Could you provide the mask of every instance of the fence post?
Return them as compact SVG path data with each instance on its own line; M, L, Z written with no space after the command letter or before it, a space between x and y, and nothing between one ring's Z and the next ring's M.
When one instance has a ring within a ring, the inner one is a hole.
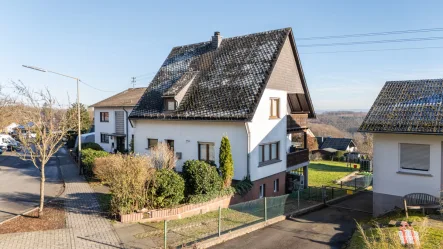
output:
M299 211L300 208L300 189L298 189L297 192L298 193L297 198L297 207Z
M343 181L340 181L340 187L342 190L343 186Z
M264 211L265 221L267 221L267 199L268 198L264 197L264 208L265 210Z
M357 178L354 178L354 185L356 191L357 188Z
M219 206L219 210L218 223L218 235L220 238L221 234L221 206Z
M164 220L164 248L166 249L167 247L167 220Z

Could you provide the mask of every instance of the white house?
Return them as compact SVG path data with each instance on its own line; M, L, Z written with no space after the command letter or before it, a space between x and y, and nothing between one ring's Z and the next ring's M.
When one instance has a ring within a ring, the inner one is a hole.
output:
M395 81L386 83L366 117L359 131L364 132L374 133L373 142L373 192L374 215L379 215L387 212L396 207L403 208L402 197L410 193L424 193L439 197L443 186L443 135L443 110L441 106L443 102L443 79L435 80Z
M144 86L140 88L130 88L126 90L90 106L94 108L95 142L101 145L104 150L111 152L115 150L123 152L126 150L130 150L130 144L133 137L134 131L133 127L128 119L129 114L146 89Z
M223 39L217 31L210 41L173 48L146 91L131 113L129 118L135 128L135 152L148 155L150 148L161 142L168 143L174 150L178 159L177 170L181 172L184 161L192 159L214 161L218 165L220 142L224 134L230 138L235 171L234 180L240 180L249 175L255 186L248 195L247 199L254 199L265 196L279 195L285 193L286 171L299 170L307 176L307 167L309 160L309 154L306 148L306 137L305 132L308 117L314 118L315 114L303 73L291 29L289 28ZM305 147L297 149L291 147L292 134L303 134Z

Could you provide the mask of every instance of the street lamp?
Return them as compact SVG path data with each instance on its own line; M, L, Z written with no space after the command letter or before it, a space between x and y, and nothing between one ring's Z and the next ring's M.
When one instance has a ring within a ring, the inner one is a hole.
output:
M22 65L23 67L31 69L42 72L46 72L55 74L73 79L75 79L77 83L77 102L78 122L78 162L79 174L81 174L81 160L80 162L81 154L81 124L80 111L79 92L79 83L80 79L75 77L70 76L63 74L48 70L32 66Z

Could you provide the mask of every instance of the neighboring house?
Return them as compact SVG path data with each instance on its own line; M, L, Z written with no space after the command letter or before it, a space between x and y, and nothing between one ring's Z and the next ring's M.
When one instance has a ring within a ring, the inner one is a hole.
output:
M358 131L373 133L373 198L374 214L379 215L387 212L396 207L403 207L403 196L412 193L426 193L440 198L440 192L443 188L443 160L443 111L442 107L443 99L443 79L434 80L396 81L386 82Z
M307 178L307 166L309 162L309 152L303 148L295 149L289 154L293 134L303 134L307 127L307 117L314 118L315 115L299 58L291 28L277 30L223 39L217 31L210 41L173 48L146 91L130 115L130 119L135 128L135 152L149 154L149 150L159 142L168 143L176 153L178 159L176 169L181 172L184 161L192 159L214 161L218 165L220 143L223 135L227 135L230 140L235 169L234 180L241 180L248 175L255 185L245 199L250 199L285 194L286 171L303 168Z
M95 142L101 145L104 150L111 152L115 150L121 151L130 150L130 143L134 133L134 130L128 119L128 116L147 88L145 86L140 88L130 88L126 90L90 106L94 108L94 120Z
M329 148L336 149L334 150L341 151L352 152L357 151L357 148L353 140L349 138L345 138L317 137L317 141L319 146L319 149L322 150Z
M3 133L4 132L8 134L13 133L16 127L17 129L18 125L19 124L13 123L10 124L3 129Z

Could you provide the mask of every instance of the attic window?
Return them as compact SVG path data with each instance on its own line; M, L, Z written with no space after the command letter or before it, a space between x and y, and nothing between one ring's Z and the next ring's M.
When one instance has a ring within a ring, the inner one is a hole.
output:
M164 106L166 111L172 111L176 110L176 102L174 98L166 98L164 101Z

